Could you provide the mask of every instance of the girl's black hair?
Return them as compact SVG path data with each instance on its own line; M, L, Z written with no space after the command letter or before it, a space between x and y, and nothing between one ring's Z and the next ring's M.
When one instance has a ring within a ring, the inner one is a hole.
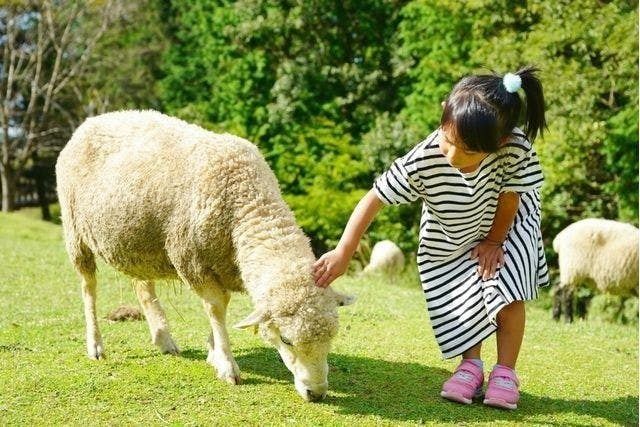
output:
M498 151L501 138L510 134L520 118L523 103L517 91L512 93L508 92L500 75L495 73L487 75L477 75L466 77L456 84L446 100L441 119L441 127L450 129L468 150L492 153ZM540 70L532 66L526 66L514 73L521 78L521 87L524 91L526 100L524 116L524 132L532 143L538 134L542 134L546 126L543 90L541 83L535 74Z

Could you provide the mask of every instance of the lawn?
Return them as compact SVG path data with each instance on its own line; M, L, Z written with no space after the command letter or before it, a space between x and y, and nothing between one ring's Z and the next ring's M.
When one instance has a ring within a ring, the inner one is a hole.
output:
M570 325L551 321L546 299L527 306L528 323L519 365L522 397L517 412L488 408L479 403L464 407L439 398L440 387L456 364L441 358L430 329L421 290L411 271L393 285L381 279L342 278L334 287L358 297L356 304L341 309L341 328L329 357L329 395L323 403L306 403L295 393L291 376L274 351L250 332L230 329L232 345L245 382L238 387L217 382L212 368L205 362L208 322L196 296L176 282L157 287L182 354L178 357L161 355L151 343L145 321L110 323L104 317L120 304L137 304L127 278L100 263L98 282L98 310L107 359L93 362L85 356L83 314L78 281L64 253L60 226L19 214L0 214L0 425L165 425L410 425L511 424L562 425L638 425L638 328L583 320ZM251 310L247 296L237 295L230 303L229 323L242 319ZM495 359L495 339L486 342L485 363L490 366Z

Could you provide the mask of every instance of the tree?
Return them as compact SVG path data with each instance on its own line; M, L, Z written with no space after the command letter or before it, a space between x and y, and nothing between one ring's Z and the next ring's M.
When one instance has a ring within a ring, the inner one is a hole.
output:
M50 145L59 143L78 124L77 102L72 102L77 96L77 83L94 47L118 11L118 3L112 1L100 2L60 1L43 0L39 1L14 1L0 7L0 30L4 36L0 41L2 52L0 82L0 152L0 179L2 186L2 210L6 212L14 209L15 184L35 152ZM86 20L99 23L93 26L83 25Z
M398 12L405 1L326 1L300 2L266 0L216 1L197 0L189 3L172 1L165 11L168 37L172 41L164 66L166 75L161 82L161 94L167 111L211 128L236 133L248 138L259 146L276 174L284 192L295 197L289 199L298 218L314 241L331 242L347 218L331 211L336 205L351 206L355 195L370 187L374 173L362 161L359 147L362 135L374 126L376 116L384 111L398 109L389 44L398 22ZM312 210L303 202L304 198L331 201ZM327 223L326 218L336 218L336 222Z
M476 42L470 57L477 63L481 60L504 72L532 62L540 67L546 98L549 131L536 145L546 177L543 193L545 234L550 237L570 222L590 216L618 219L638 224L638 51L637 2L622 0L603 2L567 0L551 2L543 0L515 1L483 1L477 3L477 13L486 19L476 19L473 32Z
M439 124L440 102L463 75L494 70L503 74L527 64L540 66L546 98L548 130L535 144L547 179L543 191L543 230L548 240L569 223L590 215L638 223L638 48L637 2L620 0L597 2L589 0L566 0L550 2L543 0L476 0L464 3L447 0L434 1L413 1L402 10L395 52L396 75L405 80L399 91L406 105L397 115L379 118L381 130L386 127L427 132ZM376 135L366 140L380 159L389 147L378 142Z

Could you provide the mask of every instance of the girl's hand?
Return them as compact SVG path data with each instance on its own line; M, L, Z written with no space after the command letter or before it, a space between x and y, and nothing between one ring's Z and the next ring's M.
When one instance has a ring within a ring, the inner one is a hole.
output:
M471 252L471 259L478 259L478 275L482 276L483 281L494 277L498 268L504 265L504 252L501 244L497 244L483 239Z
M313 271L315 284L320 287L325 288L331 284L335 279L343 274L347 269L349 261L349 257L339 248L337 248L324 254L313 264Z

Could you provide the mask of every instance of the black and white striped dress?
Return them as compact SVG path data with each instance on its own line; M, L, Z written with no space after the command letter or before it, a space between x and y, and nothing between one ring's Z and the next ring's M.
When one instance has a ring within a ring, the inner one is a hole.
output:
M417 261L432 327L443 356L449 358L459 355L483 340L496 330L496 317L501 308L514 301L536 299L539 287L548 284L548 274L540 228L540 189L543 178L536 152L521 130L515 128L507 144L485 158L476 170L470 173L464 173L449 165L439 146L441 135L440 130L436 130L407 154L394 162L389 169L374 182L374 190L383 203L391 205L421 201L423 205L420 227ZM499 194L506 191L520 192L520 205L513 225L503 246L505 253L505 265L500 268L496 278L483 281L476 271L478 261L470 259L470 252L488 233L493 223Z

